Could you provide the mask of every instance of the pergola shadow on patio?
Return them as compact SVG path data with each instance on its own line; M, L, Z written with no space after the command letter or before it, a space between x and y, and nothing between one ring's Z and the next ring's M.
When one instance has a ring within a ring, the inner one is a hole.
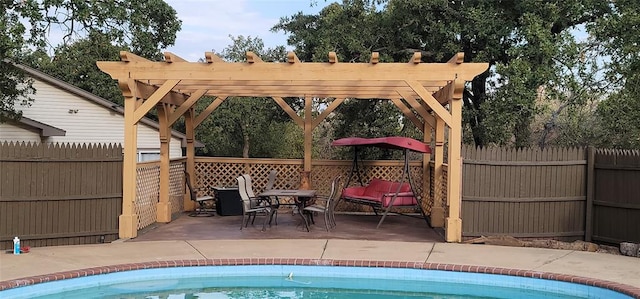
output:
M259 216L253 227L250 223L247 228L240 229L241 216L188 217L186 212L169 223L157 223L140 231L137 237L128 241L197 240L231 240L254 239L334 239L419 242L445 242L443 228L431 228L423 223L425 219L395 215L387 217L385 225L380 228L376 229L380 216L355 214L336 214L337 227L328 232L325 229L322 217L316 217L316 225L311 225L311 231L307 232L301 225L301 220L299 216L283 210L278 217L278 225L273 224L264 231L261 231L262 223Z

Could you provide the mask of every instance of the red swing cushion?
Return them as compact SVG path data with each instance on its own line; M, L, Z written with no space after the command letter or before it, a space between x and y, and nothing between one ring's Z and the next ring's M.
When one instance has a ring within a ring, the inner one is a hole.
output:
M361 201L369 201L374 202L384 207L388 207L390 204L397 190L400 183L375 178L366 186L347 187L343 190L342 197L346 199L353 199ZM412 194L410 185L405 182L400 186L400 190L393 206L412 206L417 204L417 200Z

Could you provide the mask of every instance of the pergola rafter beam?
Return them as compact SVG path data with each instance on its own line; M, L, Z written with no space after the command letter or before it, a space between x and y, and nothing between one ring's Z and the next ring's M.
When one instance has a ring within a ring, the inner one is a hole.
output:
M337 98L333 100L329 106L324 110L313 120L312 127L313 128L317 127L320 123L343 102L344 102L345 98Z
M136 94L135 96L141 99L147 99L157 91L159 87L160 86L165 82L158 83L157 86L146 83L141 82L136 80ZM164 96L161 100L161 102L169 104L178 106L182 104L188 97L188 95L174 91L171 91Z
M201 112L200 114L195 117L194 122L194 128L195 128L205 120L226 98L227 97L217 97L213 102L208 105L206 109Z
M403 90L397 90L398 94L404 98L407 103L413 107L416 111L424 120L431 128L435 128L435 119L427 110L422 104L415 100L413 93L408 93Z
M420 97L437 115L439 117L449 126L452 126L451 114L433 97L431 93L427 91L424 87L416 81L408 80L406 82Z
M212 52L205 52L205 59L207 63L226 63L225 61L214 53Z
M391 100L401 111L414 125L415 126L423 132L424 132L424 126L423 124L415 115L405 104L401 99L397 98L392 98Z
M283 98L279 97L273 97L274 101L291 117L295 124L301 127L302 128L304 128L304 120L296 113L294 109L289 106Z
M173 112L170 115L168 120L168 124L171 125L174 123L187 111L197 102L197 100L201 98L208 91L203 89L204 90L198 90L192 93L188 99L182 104Z

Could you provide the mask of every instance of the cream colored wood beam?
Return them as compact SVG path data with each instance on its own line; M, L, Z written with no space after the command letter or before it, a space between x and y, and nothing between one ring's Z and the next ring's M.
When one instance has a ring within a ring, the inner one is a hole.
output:
M137 96L141 99L147 99L157 91L159 87L141 82L136 80L137 90ZM165 103L178 106L182 104L188 96L182 93L171 91L164 96L161 100L162 103ZM160 85L164 84L164 81L157 84Z
M262 80L207 80L182 80L177 88L198 86L214 87L234 87L239 88L252 86L275 87L303 87L307 88L318 87L316 89L346 87L344 88L367 87L390 88L406 87L405 80L364 80L360 81L316 80L271 80L269 77ZM452 80L416 80L426 88L435 88L434 92L449 84ZM147 80L146 83L156 85L162 85L166 80Z
M133 117L138 104L135 96L136 92L136 83L132 80L119 80L118 83L124 97L124 134L123 157L123 166L122 186L123 190L122 205L122 213L119 217L119 238L124 239L131 238L135 238L137 235L138 215L136 213L135 205L137 189L136 190L137 172L137 123Z
M452 121L455 126L450 126L449 134L448 153L447 186L447 194L448 212L445 225L445 238L447 242L462 242L462 221L460 214L462 199L462 159L461 155L462 137L462 93L464 89L464 81L456 81L454 93L453 97L449 103L451 109Z
M169 223L171 220L171 203L169 199L170 177L170 152L171 130L171 126L167 123L170 108L168 104L160 103L157 105L159 128L160 150L159 192L158 202L156 204L156 221L160 223Z
M207 90L198 90L191 94L191 96L170 115L168 120L168 124L171 125L173 124L186 112L205 94L206 94Z
M407 103L411 105L416 111L430 127L433 128L435 127L435 119L426 109L426 108L417 101L416 101L413 93L408 93L403 90L397 90L398 94L404 98Z
M336 52L332 52L334 51L328 53L328 59L330 64L333 64L338 63L338 58Z
M164 54L165 62L169 63L178 62L187 62L186 60L171 52L164 52Z
M304 128L304 121L286 102L283 98L279 97L272 97L277 104L289 115L296 125L301 126L299 127Z
M291 51L287 53L287 59L288 63L292 64L296 63L300 63L300 61L296 54L293 52Z
M185 118L185 122L186 148L186 162L185 169L190 175L190 182L192 186L196 186L195 165L195 137L194 114L195 113L194 109L190 109L184 114ZM183 198L183 205L185 211L193 211L195 208L195 202L191 198L190 194L188 194L188 190L186 190L185 194Z
M265 92L278 92L282 93L287 92L291 92L295 93L304 92L324 93L333 92L350 92L354 94L359 93L374 94L379 93L384 94L393 93L393 89L401 89L407 91L405 92L413 93L412 89L405 84L404 86L395 88L381 87L347 87L349 86L341 87L318 87L312 86L308 87L304 86L229 86L207 87L206 85L198 86L191 86L191 88L204 89L208 89L213 92L228 93L240 92L245 93L248 91ZM432 93L436 90L440 90L433 87L425 88ZM180 87L176 87L177 90Z
M307 97L303 100L305 101L304 112L304 151L303 172L301 175L301 185L303 189L309 189L310 185L310 174L312 166L312 151L313 131L312 124L313 120L312 109L312 104L313 98ZM306 186L304 186L306 182Z
M226 100L226 97L218 97L210 104L209 104L207 108L198 115L197 116L194 120L194 129L198 126L225 100Z
M247 50L246 55L247 62L253 64L251 63L262 62L264 61L255 53Z
M134 118L137 123L145 114L149 112L149 110L159 103L161 99L165 97L181 80L168 80L159 88L139 107L138 107L134 113Z
M329 106L325 109L313 120L312 127L313 128L317 127L327 116L337 108L340 104L344 102L345 98L337 98L333 100Z
M212 52L205 52L205 58L207 63L226 63L225 61L214 53Z
M451 127L452 125L451 115L425 88L415 81L407 81L407 83L420 97L423 101L427 103L432 110L449 126Z
M145 58L126 51L121 51L119 52L121 60L121 61L126 62L151 62L151 61Z
M448 60L448 63L457 64L462 64L464 61L464 52L458 52Z
M372 64L377 64L379 61L379 52L372 52L370 62Z
M419 129L424 132L424 125L406 105L398 98L392 98L391 100L412 123Z
M448 101L452 98L454 89L453 82L452 80L451 82L439 90L434 93L433 94L434 98L443 105L448 103Z
M458 65L447 63L423 63L417 64L395 63L380 63L376 64L364 63L252 63L228 63L216 64L184 62L165 63L161 62L124 62L100 61L96 63L103 72L109 73L113 79L130 77L139 80L162 80L177 79L186 81L195 80L230 81L238 80L247 81L266 80L264 79L291 81L309 80L324 81L328 80L357 82L366 81L395 80L425 80L430 81L451 80L455 79L469 81L488 68L488 63L465 63Z
M420 64L421 62L421 52L414 52L414 53L412 57L409 62L409 63L414 64Z

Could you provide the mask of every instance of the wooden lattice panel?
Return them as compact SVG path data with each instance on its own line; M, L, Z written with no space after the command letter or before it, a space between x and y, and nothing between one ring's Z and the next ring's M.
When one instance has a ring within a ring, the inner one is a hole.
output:
M448 218L449 214L449 207L447 203L447 182L448 170L448 166L447 164L443 164L443 172L440 187L440 191L442 201L441 206L443 206L445 210L445 213Z
M196 158L195 162L197 186L205 187L237 187L236 177L246 173L251 176L255 194L259 193L266 184L269 172L273 169L278 171L277 177L274 188L279 189L297 189L300 185L300 175L303 168L303 160L261 159L213 158ZM332 180L338 175L342 175L344 185L352 168L352 161L313 160L310 186L321 195L329 195ZM361 172L363 183L367 183L373 178L399 181L402 175L403 161L361 161ZM417 194L423 198L428 198L428 190L424 190L422 161L411 161L410 170ZM353 212L372 212L368 206L343 202L338 207L338 211ZM398 212L419 212L415 208L398 208ZM349 185L353 186L360 185L354 175ZM284 203L290 202L291 198L279 198ZM430 206L426 211L430 215Z
M180 161L170 161L170 176L169 180L170 184L169 189L169 198L171 205L171 210L172 214L182 212L184 208L185 181L184 174L184 162Z
M148 226L156 222L157 218L157 204L159 196L159 172L160 168L157 163L140 163L137 168L136 182L137 181L136 191L135 212L138 216L138 224L137 229L139 230Z

